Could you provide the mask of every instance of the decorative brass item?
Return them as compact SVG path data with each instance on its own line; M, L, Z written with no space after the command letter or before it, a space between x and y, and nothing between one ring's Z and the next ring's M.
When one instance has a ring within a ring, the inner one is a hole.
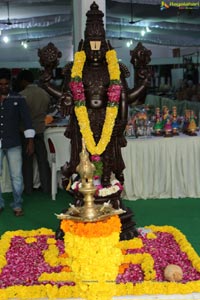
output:
M66 213L56 214L57 218L61 220L64 219L69 219L75 221L89 222L93 222L105 219L113 215L118 215L126 212L121 209L114 209L109 202L105 202L101 205L96 205L94 202L94 196L96 189L93 183L93 178L95 167L93 163L89 160L89 156L87 151L85 145L84 141L82 139L82 151L80 154L80 162L76 169L79 174L81 178L81 188L78 189L84 196L84 205L81 207L76 207L70 204L70 208L68 209Z

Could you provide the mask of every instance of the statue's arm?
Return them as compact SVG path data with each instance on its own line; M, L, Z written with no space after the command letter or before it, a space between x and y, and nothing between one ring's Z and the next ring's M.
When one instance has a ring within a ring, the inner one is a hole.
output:
M130 61L133 66L135 73L135 77L134 88L129 91L128 99L128 103L131 104L137 105L139 104L143 104L145 99L146 89L150 84L150 80L152 75L151 69L148 65L151 60L151 51L146 48L141 44L143 43L138 43L138 44L135 49L131 52L131 61Z
M43 88L52 96L57 100L58 107L63 115L71 114L73 109L73 101L72 96L70 92L69 85L71 70L71 63L67 64L63 70L64 74L64 80L62 86L62 88L60 89L52 84L53 75L53 71L59 64L59 59L62 55L60 51L51 43L50 43L45 47L43 48L38 50L38 55L40 58L40 63L44 68L41 76L40 77L40 86Z
M120 77L122 89L121 94L121 98L119 110L121 120L126 120L128 115L128 105L133 104L138 105L136 104L140 104L142 98L143 100L143 97L146 91L146 87L148 86L149 78L148 80L148 75L143 73L139 74L141 81L139 86L135 88L130 89L128 86L126 78L130 77L130 73L126 66L122 63L120 63L120 67L121 77Z
M47 91L47 93L54 97L54 98L58 99L62 97L62 92L55 87L51 82L52 78L52 75L50 78L50 75L47 81L47 79L43 80L43 75L45 74L43 74L40 79L40 86Z
M138 88L129 90L128 98L127 102L129 103L127 104L132 104L137 105L144 104L142 103L142 99L143 99L146 92L146 87L148 86L144 83L145 84L140 85Z
M62 56L62 53L57 49L53 43L49 43L49 44L41 49L38 49L38 53L40 65L44 68L40 77L40 86L46 90L50 95L56 98L62 97L61 96L61 91L60 91L54 87L51 83L53 76L53 71L59 64L59 60Z
M136 70L136 72L137 72L135 76L137 76L136 87L133 87L135 88L129 90L128 97L128 104L132 104L136 105L143 104L145 97L144 97L146 93L147 87L149 87L152 74L151 69L149 66L145 66Z
M69 115L72 113L73 109L73 101L71 93L67 85L66 80L63 81L62 85L62 89L60 90L51 83L52 77L49 73L44 75L43 75L40 80L40 84L42 88L43 88L52 96L57 100L57 105L63 116Z

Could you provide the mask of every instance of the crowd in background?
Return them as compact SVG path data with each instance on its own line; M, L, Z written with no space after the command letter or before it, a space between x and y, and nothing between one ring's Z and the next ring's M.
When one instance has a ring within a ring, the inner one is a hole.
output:
M18 75L15 81L15 89L12 88L12 83L11 70L4 68L0 68L0 117L1 121L0 126L0 175L2 174L3 164L3 158L5 157L7 161L11 182L13 194L13 201L11 205L15 216L23 216L22 201L22 193L32 194L33 190L33 158L36 157L39 173L41 188L42 191L50 194L51 190L51 173L48 161L46 148L44 140L45 120L51 101L50 96L40 87L34 81L34 74L29 70L22 70ZM5 204L0 185L0 213L4 211Z
M176 97L179 101L184 100L198 102L200 102L200 84L194 84L192 80L188 80L184 79L181 83L180 88L177 90Z

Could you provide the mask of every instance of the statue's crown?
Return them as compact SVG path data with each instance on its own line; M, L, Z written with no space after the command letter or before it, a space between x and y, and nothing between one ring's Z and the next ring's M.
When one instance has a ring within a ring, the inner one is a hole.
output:
M93 2L90 7L90 10L86 13L87 19L86 23L85 36L85 40L100 40L105 39L105 33L103 20L104 14L100 9L99 11L99 6L94 2Z

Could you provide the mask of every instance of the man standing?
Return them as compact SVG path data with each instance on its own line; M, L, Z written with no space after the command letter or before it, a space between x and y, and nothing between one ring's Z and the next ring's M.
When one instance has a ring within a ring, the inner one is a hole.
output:
M38 163L38 167L42 191L46 193L51 193L51 173L48 161L47 152L44 140L45 121L45 117L47 114L50 102L50 96L44 90L34 83L34 78L33 73L29 70L23 70L18 74L17 81L21 90L20 94L23 95L28 106L30 112L32 123L36 133L34 139L34 146L36 158ZM24 186L24 190L26 194L31 194L33 191L33 155L31 156L27 155L26 150L26 141L23 137L22 141L23 147L23 168Z
M0 175L2 174L2 170L3 158L5 156L7 160L11 181L13 192L13 196L14 200L11 205L14 212L15 216L23 216L22 203L23 180L22 171L22 151L20 135L21 124L24 129L24 135L27 142L27 146L26 149L27 155L33 155L34 149L33 138L35 134L32 124L28 108L24 98L20 95L11 91L10 86L11 75L10 70L5 68L1 68L0 71ZM0 212L2 212L5 205L0 186Z

